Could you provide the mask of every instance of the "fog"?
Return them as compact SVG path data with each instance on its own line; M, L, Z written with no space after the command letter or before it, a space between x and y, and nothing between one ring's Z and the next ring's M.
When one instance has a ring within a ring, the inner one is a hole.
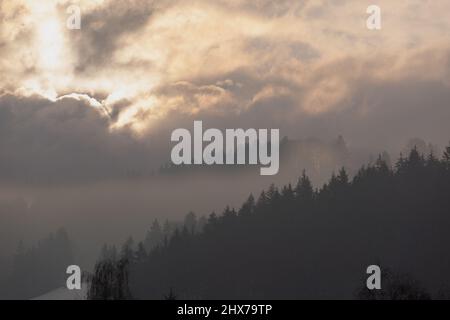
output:
M365 28L366 12L360 1L280 1L260 0L250 4L246 1L148 1L138 0L78 1L83 13L81 30L66 29L68 1L33 2L20 0L2 0L0 4L0 182L0 274L7 276L18 251L37 246L60 228L64 228L73 247L74 262L91 271L104 243L121 246L129 236L142 241L154 220L180 222L192 210L198 217L221 212L227 205L238 209L251 193L256 197L272 183L276 185L295 184L304 170L318 189L344 166L351 178L363 165L374 164L379 154L392 168L401 153L406 154L415 147L426 157L431 153L439 157L450 141L450 47L448 42L450 2L443 0L430 3L416 0L398 2L379 0L384 12L382 30L372 31ZM206 166L174 167L170 161L171 133L180 127L192 131L195 120L203 122L204 129L280 129L280 172L274 176L260 176L258 166Z
M319 188L344 166L352 176L364 164L372 163L382 151L374 152L365 148L350 148L342 137L326 142L315 139L299 140L290 140L285 138L281 144L281 170L276 176L260 176L259 165L234 167L208 166L162 167L151 176L104 180L97 182L80 182L75 180L65 184L52 182L27 184L21 183L3 185L0 189L1 236L1 256L10 261L20 241L30 248L42 238L62 227L66 229L73 245L77 263L91 269L98 256L101 246L106 243L120 246L130 236L139 241L143 240L153 221L157 218L162 224L165 220L181 222L186 214L192 211L198 216L207 216L213 212L220 213L227 205L238 209L251 193L256 197L273 182L277 187L290 183L295 186L304 169L311 178L315 187ZM393 160L402 152L417 145L425 155L431 151L439 152L426 144L423 140L415 139L392 156Z

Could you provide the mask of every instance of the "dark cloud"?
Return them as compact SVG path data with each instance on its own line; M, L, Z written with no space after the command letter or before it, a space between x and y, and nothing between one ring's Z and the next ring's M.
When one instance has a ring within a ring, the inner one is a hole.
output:
M118 43L122 36L138 31L141 28L145 27L152 14L155 9L154 1L134 0L126 0L124 1L115 1L112 6L110 1L106 2L105 4L89 12L82 15L82 30L70 33L72 46L77 54L77 60L76 67L77 71L82 72L91 68L95 69L104 65L111 64L113 55L118 48ZM62 5L61 10L66 9Z
M132 134L126 130L111 131L109 118L105 116L103 112L95 109L88 102L71 98L63 98L55 102L35 96L26 98L3 94L0 98L0 180L12 183L52 183L83 182L110 179L123 179L133 175L151 173L151 157L149 153L150 149L146 142L135 139Z
M299 81L294 81L290 78L276 73L261 74L251 69L242 69L215 77L194 79L190 82L165 87L154 93L165 98L182 97L192 105L195 94L213 94L203 89L209 86L220 87L227 98L228 103L217 103L211 108L200 108L200 112L192 115L189 108L183 109L183 104L166 118L169 127L175 128L181 124L190 128L189 121L203 118L207 126L222 128L247 127L263 127L280 128L283 133L293 138L315 137L328 140L342 134L355 146L371 149L377 152L385 149L395 153L399 152L410 138L418 136L442 146L446 145L450 137L450 129L445 123L450 117L450 109L448 105L450 98L449 84L446 80L449 69L441 66L447 66L450 60L449 51L445 46L415 53L407 57L384 55L379 55L364 60L354 57L343 58L320 66L307 75L298 75ZM434 57L433 61L424 61L424 57ZM324 109L315 108L323 102Z
M148 131L138 135L126 128L111 130L111 126L132 101L121 100L112 105L108 117L100 107L92 106L88 98L66 97L53 102L37 96L23 97L6 94L0 97L0 176L1 180L44 182L91 181L113 179L126 179L130 176L147 176L170 157L170 132L179 127L191 128L193 120L203 120L206 127L229 128L280 128L282 134L294 138L314 137L329 140L341 134L353 145L377 151L388 150L397 153L411 137L419 137L442 146L446 145L450 137L450 130L446 123L450 116L448 105L450 98L449 83L445 80L449 71L438 66L448 66L450 54L447 48L435 48L404 57L381 56L370 59L345 58L322 65L308 75L287 76L281 73L262 74L250 68L206 78L198 78L161 86L148 94L156 98L168 110ZM145 122L158 111L151 108L136 114L136 121ZM315 108L324 102L324 109ZM177 100L171 107L165 105ZM433 62L425 59L434 56ZM392 65L396 65L396 70L392 72Z

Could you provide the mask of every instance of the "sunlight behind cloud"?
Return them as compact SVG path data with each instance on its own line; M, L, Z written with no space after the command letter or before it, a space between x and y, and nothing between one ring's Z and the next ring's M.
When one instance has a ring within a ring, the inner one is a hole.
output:
M397 79L404 76L411 57L416 61L408 75L442 81L448 78L444 68L427 66L429 72L425 73L415 52L432 48L443 65L447 59L443 45L450 33L450 4L446 1L435 1L431 4L415 0L400 2L379 0L383 11L383 30L375 33L365 29L366 6L358 1L318 1L301 3L285 1L275 4L264 1L253 3L237 0L231 2L198 0L190 3L175 1L152 2L136 0L78 1L82 14L82 30L70 30L66 28L66 8L72 1L57 1L3 0L0 9L6 13L0 32L0 71L5 75L0 84L15 91L28 94L34 92L53 100L62 95L83 94L93 97L102 105L104 110L114 111L116 116L111 118L111 128L149 128L153 118L163 120L170 110L178 110L182 113L194 114L200 111L231 107L246 111L250 105L291 95L298 111L315 115L333 111L351 95L354 78L344 74L339 66L349 59L354 60L352 73L362 76L368 69L377 80ZM216 83L230 78L241 84L240 88L223 86L214 87ZM264 88L279 88L269 97L264 96ZM385 63L384 57L391 57L392 65ZM250 77L253 83L245 83Z
M39 65L43 70L45 72L56 72L62 69L64 57L63 54L63 47L64 43L63 34L60 27L60 23L56 17L50 17L40 23L37 36L39 59Z

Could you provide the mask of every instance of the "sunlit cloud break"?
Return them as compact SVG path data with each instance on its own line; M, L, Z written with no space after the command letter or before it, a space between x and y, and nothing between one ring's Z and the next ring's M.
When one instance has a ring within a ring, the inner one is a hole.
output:
M179 81L187 81L194 85L210 80L210 86L227 80L227 76L242 70L260 75L268 82L259 92L253 92L253 100L274 86L270 81L277 77L307 90L298 100L298 108L306 112L316 113L328 111L352 94L351 83L337 74L327 81L314 79L326 66L347 56L360 60L360 69L374 56L393 55L398 57L393 66L379 65L377 75L390 78L401 76L403 60L416 51L431 48L438 50L448 50L445 39L449 36L448 1L436 1L431 5L418 1L393 2L381 0L379 4L387 14L383 19L384 29L377 33L370 33L365 26L367 16L364 5L357 1L337 2L313 1L282 1L276 6L270 1L258 1L251 5L244 1L223 2L197 1L188 3L173 1L77 1L81 11L81 30L71 30L66 27L67 11L72 1L6 1L1 3L2 26L0 71L7 76L0 81L3 88L17 92L33 92L52 99L68 93L80 93L104 97L98 101L110 110L117 101L130 101L121 110L114 127L132 124L136 130L143 130L148 126L134 123L141 121L151 123L167 114L161 109L172 108L189 113L230 103L245 109L251 100L239 98L230 88L220 87L227 93L218 97L209 93L197 96L194 104L190 104L181 92L179 98L157 95L162 89ZM143 120L136 116L151 110L152 115Z

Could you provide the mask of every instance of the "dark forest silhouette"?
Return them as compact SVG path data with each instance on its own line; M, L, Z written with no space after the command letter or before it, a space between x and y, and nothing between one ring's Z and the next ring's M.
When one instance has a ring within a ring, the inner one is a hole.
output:
M13 260L12 274L0 285L0 297L4 299L26 299L38 296L65 284L66 274L66 268L74 262L72 247L65 229L61 229L56 232L41 240L34 246L30 248L26 248L22 241L20 242Z
M211 212L206 222L200 223L192 212L187 216L183 227L178 227L167 237L156 220L144 244L140 243L135 250L129 241L119 258L103 258L97 265L93 282L96 286L105 276L102 269L106 261L122 264L126 261L128 279L125 285L116 279L111 281L128 291L124 296L142 299L164 299L167 295L190 299L242 299L349 298L380 299L423 299L431 297L431 292L450 281L446 271L450 265L450 145L440 159L432 153L425 156L414 147L406 158L402 154L392 169L381 156L375 162L364 167L350 180L344 167L320 189L315 189L304 171L295 186L288 185L279 189L272 185L255 199L251 194L239 210L227 207L220 216ZM365 268L378 260L386 278L382 290L374 293L359 289L365 282ZM423 285L415 280L415 276L423 280ZM391 271L387 266L403 271ZM90 296L94 299L102 296Z

